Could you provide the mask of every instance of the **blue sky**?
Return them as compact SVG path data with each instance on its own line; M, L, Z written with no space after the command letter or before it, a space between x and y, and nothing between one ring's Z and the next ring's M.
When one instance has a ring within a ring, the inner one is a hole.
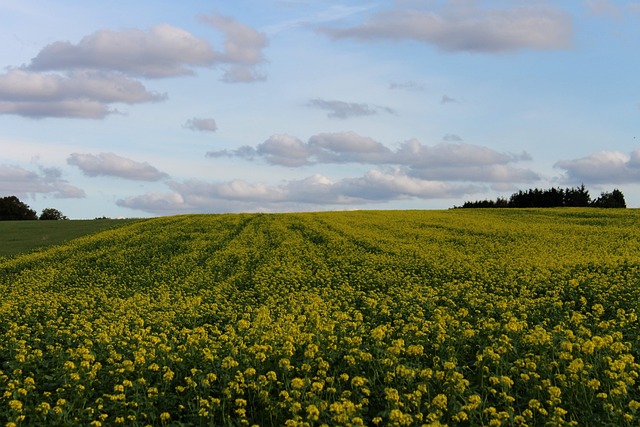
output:
M471 200L508 196L519 189L586 186L594 199L603 191L622 190L630 207L640 207L640 1L574 0L450 0L345 1L261 0L161 2L153 1L0 1L0 196L15 195L37 211L53 206L71 218L140 217L185 213L268 212L360 209L444 209Z

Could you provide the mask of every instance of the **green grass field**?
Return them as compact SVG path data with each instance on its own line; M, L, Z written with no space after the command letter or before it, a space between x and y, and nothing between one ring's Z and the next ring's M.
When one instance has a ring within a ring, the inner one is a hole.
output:
M284 214L189 215L149 219L81 237L49 248L0 259L0 426L286 426L290 427L355 426L640 426L640 210L570 209L559 208L428 211L367 211Z
M11 256L47 246L56 245L81 236L132 223L140 220L134 219L117 220L107 219L97 220L74 220L52 221L0 221L0 257Z

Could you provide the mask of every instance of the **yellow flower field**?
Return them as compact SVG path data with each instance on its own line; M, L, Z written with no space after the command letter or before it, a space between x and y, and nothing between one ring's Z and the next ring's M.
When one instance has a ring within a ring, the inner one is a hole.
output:
M72 241L68 244L12 258L0 258L0 426L107 426L441 426L531 426L640 426L640 215L639 211L589 209L514 209L430 211L371 211L291 214L194 215L156 218Z

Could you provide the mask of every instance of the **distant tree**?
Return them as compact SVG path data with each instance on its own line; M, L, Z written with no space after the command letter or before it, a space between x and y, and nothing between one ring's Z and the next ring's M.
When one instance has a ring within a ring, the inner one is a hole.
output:
M620 190L615 189L611 192L602 192L600 197L591 204L596 207L609 208L626 208L626 204L624 196Z
M504 208L508 207L508 200L504 198L499 197L496 199L495 206L495 207L500 208Z
M573 188L565 190L564 201L564 205L570 207L586 207L590 205L591 199L588 191L583 183L580 188Z
M502 197L495 200L484 200L471 202L467 201L460 208L529 208L552 207L590 207L626 208L624 196L620 190L616 189L611 192L603 192L597 200L592 201L588 191L583 183L580 187L563 189L559 188L553 188L546 190L542 190L537 188L524 191L520 190L516 193L512 194L508 201Z
M462 208L494 208L495 206L495 202L491 200L481 200L472 202L469 201L465 202L461 207Z
M8 196L0 198L0 220L37 220L36 212L30 209L30 207L21 201L15 196Z
M53 208L44 208L39 218L41 220L66 220L69 219L58 210Z

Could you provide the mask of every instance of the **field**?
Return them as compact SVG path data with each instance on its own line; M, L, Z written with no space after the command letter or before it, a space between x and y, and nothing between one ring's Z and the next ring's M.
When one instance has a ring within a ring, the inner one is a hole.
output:
M0 257L13 255L48 246L55 245L85 235L137 221L129 219L125 220L99 219L101 220L75 220L53 221L0 221Z
M521 209L213 215L163 217L134 223L24 255L0 259L0 425L157 426L378 426L562 426L567 425L640 426L640 321L640 211L589 209Z

